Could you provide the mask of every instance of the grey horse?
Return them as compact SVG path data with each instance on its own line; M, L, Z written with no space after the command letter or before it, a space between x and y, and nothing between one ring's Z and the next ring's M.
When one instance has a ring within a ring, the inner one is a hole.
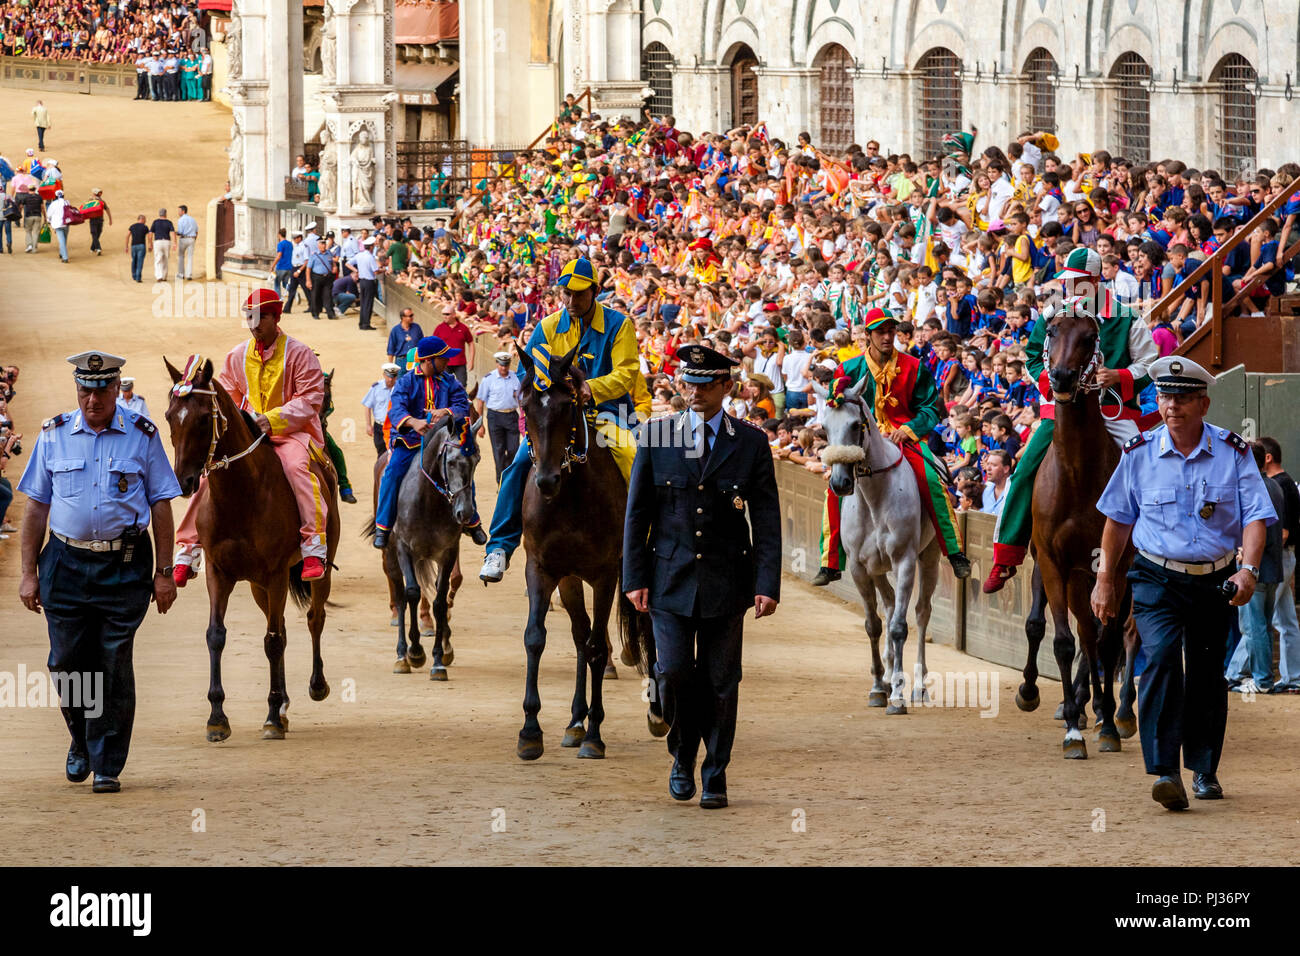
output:
M458 561L460 539L464 526L474 522L473 474L481 457L471 429L465 430L464 419L441 425L426 435L420 451L399 486L396 520L385 550L384 567L390 583L390 591L400 611L395 672L404 673L424 665L427 656L420 642L419 605L422 591L434 594L432 609L435 625L430 680L447 681L446 665L451 663L448 593L450 577ZM403 605L408 612L405 622L399 608ZM373 518L366 533L374 535Z
M914 589L918 590L916 606L918 637L911 702L927 703L925 643L942 546L923 509L916 479L900 448L882 436L862 396L866 383L865 379L846 391L837 407L828 405L823 416L829 443L822 453L822 461L831 468L830 489L844 498L839 526L849 568L866 610L865 627L871 640L873 685L868 697L868 707L887 706L886 714L907 714L903 653L908 631L907 610ZM890 607L887 651L888 689L879 649L882 630L876 596ZM824 400L828 391L820 384L813 387ZM886 573L893 570L896 583L892 587Z

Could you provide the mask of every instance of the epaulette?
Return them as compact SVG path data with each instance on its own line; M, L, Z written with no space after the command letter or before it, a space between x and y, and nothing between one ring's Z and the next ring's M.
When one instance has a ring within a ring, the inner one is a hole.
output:
M1144 444L1147 441L1145 433L1139 432L1127 441L1123 446L1123 451L1127 453Z
M137 415L135 421L135 426L151 437L156 433L157 429L155 425L146 417L142 415Z
M377 380L376 382L372 383L372 388L377 386L380 384Z
M47 430L59 427L68 421L71 416L67 413L62 413L45 421L42 425L42 430Z
M1249 443L1243 438L1234 432L1226 431L1226 433L1221 437L1240 452L1244 453L1249 450Z

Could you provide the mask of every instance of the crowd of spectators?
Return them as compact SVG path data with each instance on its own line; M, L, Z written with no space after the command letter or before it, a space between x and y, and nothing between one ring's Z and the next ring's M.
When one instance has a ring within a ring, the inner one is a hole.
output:
M206 33L199 23L199 11L195 3L154 0L72 0L5 0L0 6L0 55L97 63L136 63L141 56L199 54L207 47Z
M7 521L7 513L14 496L12 479L9 473L11 463L23 452L22 435L14 430L14 423L9 412L9 403L13 398L19 374L18 366L0 366L0 541L5 541L16 529Z

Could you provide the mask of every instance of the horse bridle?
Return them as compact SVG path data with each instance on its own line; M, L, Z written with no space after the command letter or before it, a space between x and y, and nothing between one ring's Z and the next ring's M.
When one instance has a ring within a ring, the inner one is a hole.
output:
M574 401L574 420L572 424L569 440L564 449L564 455L561 465L562 470L572 470L572 464L585 464L588 458L589 446L589 425L584 408L579 401ZM524 440L532 465L538 465L537 459L530 440L525 433ZM575 444L579 426L581 422L583 438L581 453L575 451Z
M202 470L203 477L207 477L211 472L222 470L251 453L266 437L266 433L259 430L258 435L248 447L238 454L224 456L218 461L214 461L218 442L228 428L228 422L220 407L215 389L205 389L191 388L187 394L201 394L210 396L212 413L211 441Z
M1116 406L1123 406L1122 396L1115 392L1113 387L1100 384L1096 380L1097 370L1103 365L1103 357L1100 340L1101 321L1097 316L1089 315L1096 327L1096 334L1093 351L1089 361L1080 374L1070 395L1066 402L1074 402L1080 392L1085 394L1093 392L1110 392L1116 396ZM1049 378L1052 370L1050 340L1053 334L1052 327L1049 323L1045 332L1044 348L1046 356L1046 368ZM1122 410L1116 412L1114 416L1106 415L1103 409L1101 413L1104 418L1112 421L1120 417ZM1099 398L1099 408L1104 408L1104 404Z
M900 449L899 457L885 467L873 469L869 463L867 449L859 444L864 453L863 460L854 464L853 471L855 478L864 477L868 478L884 474L894 469L902 462L904 457ZM865 418L873 413L867 408L865 401L860 398L845 398L846 402L856 405L861 411L864 419L862 423L864 430L866 425Z
M448 449L457 447L445 439L437 454L434 469L435 474L440 474L442 478L441 482L433 475L429 474L424 465L424 452L425 440L421 439L420 472L424 477L444 498L449 504L453 504L457 496L465 493L469 486L454 493L450 492L447 487L449 483L447 476L446 461Z

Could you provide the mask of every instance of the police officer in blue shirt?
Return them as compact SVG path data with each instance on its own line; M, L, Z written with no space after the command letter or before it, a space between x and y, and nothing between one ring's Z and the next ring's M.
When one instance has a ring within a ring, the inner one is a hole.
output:
M73 740L66 761L66 778L78 783L94 772L94 792L117 792L130 743L135 707L132 649L134 636L153 598L165 614L177 596L170 567L157 567L146 531L152 518L158 554L169 555L175 531L169 501L181 492L155 426L148 419L117 404L122 358L93 350L72 357L79 409L45 421L18 488L30 498L23 524L20 598L29 611L45 611L50 641L49 670L62 690L62 712ZM47 520L52 535L44 542Z
M1234 607L1248 603L1257 579L1268 525L1278 520L1247 442L1238 435L1203 421L1210 402L1206 389L1215 378L1191 360L1174 354L1158 360L1149 367L1164 424L1132 438L1096 507L1107 517L1092 608L1102 622L1116 615L1121 590L1111 573L1131 538L1137 553L1127 577L1133 586L1133 612L1146 662L1139 689L1139 731L1147 774L1156 776L1152 797L1171 811L1188 808L1179 768L1179 760L1193 772L1193 795L1199 799L1220 799L1224 793L1216 777L1227 720L1227 689L1223 666ZM1242 564L1236 565L1236 548L1241 547Z

